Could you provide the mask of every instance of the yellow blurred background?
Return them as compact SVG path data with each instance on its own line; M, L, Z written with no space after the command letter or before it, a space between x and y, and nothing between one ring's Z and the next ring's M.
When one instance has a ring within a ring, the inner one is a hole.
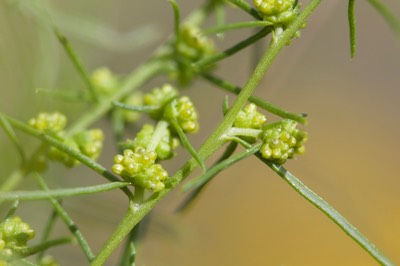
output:
M365 1L357 1L358 49L355 59L350 60L347 21L347 1L333 0L323 2L309 21L300 38L283 50L255 92L259 96L291 111L309 114L307 154L286 164L288 169L318 194L330 203L398 265L400 261L400 165L400 120L400 41L378 13ZM323 214L301 197L280 178L255 158L250 158L225 171L214 180L187 214L173 213L185 196L178 189L157 206L150 216L147 234L141 247L137 265L159 266L210 265L378 265L373 259ZM0 111L25 121L40 111L63 110L74 122L85 109L81 103L64 101L34 92L38 88L75 90L85 87L50 30L47 17L42 15L47 12L68 37L90 71L105 65L123 77L142 63L173 29L172 11L168 1L89 0L20 1L0 0L0 76L1 84ZM126 199L117 191L99 195L64 199L64 205L89 241L96 253L120 220L126 207ZM201 132L190 138L196 147L200 146L221 119L221 104L225 94L199 79L185 94L190 95L200 112ZM73 187L104 182L100 177L83 167L66 172L63 166L53 165L45 177L51 187ZM253 66L254 51L248 49L222 62L215 72L235 84L243 86ZM46 202L22 202L18 212L38 233L38 239L50 212L50 204ZM4 180L19 164L19 156L2 131L0 137L0 181ZM62 265L88 265L79 247L75 246L55 248L50 251ZM99 161L110 168L114 151L109 121L103 120L95 124L106 130L107 147ZM248 36L253 31L241 30L216 39L217 47L221 50ZM228 8L227 21L248 21L250 17L236 9ZM180 149L181 155L166 165L171 173L180 167L188 155ZM185 16L204 1L179 1ZM18 134L29 152L39 143L22 134ZM400 14L400 1L389 0L385 2L396 14ZM61 222L57 224L57 235L69 234ZM162 77L145 86L146 90L165 81ZM107 265L117 265L119 251L112 256ZM20 189L33 187L34 182L27 178ZM256 47L262 49L268 45L266 41Z

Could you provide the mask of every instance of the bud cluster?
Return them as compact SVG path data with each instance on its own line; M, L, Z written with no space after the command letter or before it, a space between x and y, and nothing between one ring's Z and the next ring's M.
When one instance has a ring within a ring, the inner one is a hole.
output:
M247 105L246 105L238 114L234 122L234 126L237 127L242 128L261 129L264 125L266 123L267 119L264 115L257 111L257 107L255 104L251 103Z
M264 20L272 23L276 27L281 27L284 29L290 25L294 19L298 16L299 12L299 7L296 0L254 0L254 4L260 15Z
M199 128L198 119L198 113L193 103L188 97L184 96L178 98L178 91L169 84L164 84L161 88L157 88L152 91L144 96L144 105L159 107L155 110L150 112L150 115L152 118L157 120L164 119L168 122L176 121L185 133L193 133L197 132Z
M170 130L164 130L159 142L154 150L157 155L157 161L164 160L172 158L175 154L174 150L179 146L179 140L176 138L171 136ZM155 130L153 126L149 124L145 124L142 128L140 132L138 133L133 141L131 140L126 141L123 145L124 148L128 148L132 150L138 147L148 147L150 143Z
M304 143L307 141L308 137L307 133L303 131L296 128L297 124L294 120L284 120L277 123L272 124L268 125L263 128L263 144L260 150L263 158L273 161L277 163L281 164L285 163L287 159L291 159L294 158L295 154L303 154L305 151Z
M206 69L193 69L192 63L196 62L202 59L215 53L215 49L213 41L202 33L201 29L196 26L188 24L184 24L181 28L179 32L179 38L177 38L176 47L177 60L176 61L177 72L175 73L173 77L178 79L178 80L181 85L185 85L189 84L196 75L200 72L209 68L209 66L206 67Z
M27 247L27 241L31 239L35 236L35 232L32 230L28 224L22 221L20 217L16 216L4 219L0 224L0 264L7 265L6 262L9 259L14 255L17 255L19 251Z
M100 156L102 149L104 136L102 130L98 129L92 129L79 132L70 137L69 138L64 130L67 121L65 116L56 112L54 113L41 113L35 118L29 119L29 125L39 130L49 134L60 141L67 145L72 149L78 151L94 160L95 160ZM61 162L68 167L72 167L80 163L76 159L55 147L50 147L47 156L49 159ZM40 165L37 170L44 170L46 166L41 157L40 159Z
M123 155L117 154L114 159L114 164L112 167L112 171L134 185L141 187L154 192L158 192L164 189L165 187L164 181L168 178L168 174L163 168L160 164L155 163L157 156L156 152L152 151L147 151L143 147L138 147L133 150L129 149L124 150Z

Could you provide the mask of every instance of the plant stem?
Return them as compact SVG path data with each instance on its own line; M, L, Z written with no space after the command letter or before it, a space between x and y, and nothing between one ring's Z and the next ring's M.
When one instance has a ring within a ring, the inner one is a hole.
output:
M399 35L400 35L400 19L394 15L390 8L389 8L382 3L382 1L378 0L368 0L368 1L383 17L392 29Z
M169 124L169 123L163 120L160 120L157 124L157 125L152 136L150 141L146 149L148 151L155 151L161 140L167 131Z
M113 182L109 183L98 185L65 189L57 189L45 191L22 191L2 192L0 195L0 201L11 201L15 200L26 201L43 200L47 200L53 198L57 199L67 197L87 195L103 192L109 191L125 187L130 185L130 183L124 182Z
M264 28L266 29L263 29L257 33L242 41L220 53L210 56L198 61L198 62L192 64L193 69L201 69L209 65L211 65L236 53L247 47L260 39L264 37L272 31L268 28Z
M292 188L308 201L320 210L325 214L335 223L348 235L360 245L364 249L377 261L382 265L390 266L394 266L394 263L392 262L360 232L351 224L337 211L330 205L324 200L316 194L292 174L288 171L281 165L275 164L262 158L260 154L258 157L261 160L288 183Z
M224 134L223 138L228 141L228 140L232 140L232 137L236 137L240 136L245 137L258 138L259 135L262 134L262 130L260 129L242 128L232 127Z
M56 221L57 215L58 217L57 211L53 209L51 215L47 221L47 222L40 241L42 243L48 240L50 236L50 234L54 227ZM45 251L41 251L37 256L37 262L40 263L45 254Z
M78 227L69 215L57 200L53 198L50 198L49 200L53 206L54 209L65 224L69 229L71 232L75 237L78 243L81 247L89 262L90 261L94 258L94 255L89 245L81 232ZM42 177L38 174L36 174L36 179L39 185L43 190L47 191L49 189L48 188Z
M355 0L349 0L348 5L348 21L349 25L350 43L350 48L351 58L354 58L356 50L356 24L354 10Z
M210 28L203 30L204 34L210 35L209 34L219 33L227 31L253 27L264 27L272 25L272 23L267 21L245 21L247 22L242 22L227 24L218 25L218 26Z
M263 143L260 143L248 149L219 163L212 167L204 174L195 179L192 180L183 187L183 191L186 192L190 190L194 190L199 188L201 187L222 171L227 168L236 163L258 152L262 144Z
M24 249L19 252L19 255L26 257L48 249L52 247L54 247L60 245L71 243L72 239L69 237L62 237L64 238L59 238L52 240L47 241L43 243L33 246L28 247Z
M257 11L249 5L246 1L240 0L227 0L231 3L240 8L244 11L246 12L253 17L258 20L262 20L262 19L259 15Z
M194 201L200 194L209 182L210 180L206 182L201 186L196 189L192 190L190 193L183 201L176 210L176 212L182 212L187 210L189 206L191 206ZM218 160L213 164L212 168L221 162L229 158L235 151L238 145L238 143L232 140L224 152Z
M95 88L85 68L81 62L80 62L79 58L70 44L68 40L59 30L59 29L54 26L53 30L56 36L68 55L71 61L80 75L83 80L86 84L89 90L89 92L94 102L99 102L98 96L97 96Z
M14 131L12 127L9 123L0 112L0 125L3 129L11 141L15 146L21 157L23 164L26 160L26 158L24 150Z
M272 104L272 103L266 101L256 96L250 96L248 100L263 109L267 111L280 117L290 119L298 122L304 125L307 125L307 118L303 115L292 113L285 110ZM200 75L208 81L216 85L222 89L236 94L240 93L242 89L241 88L208 73L204 73Z

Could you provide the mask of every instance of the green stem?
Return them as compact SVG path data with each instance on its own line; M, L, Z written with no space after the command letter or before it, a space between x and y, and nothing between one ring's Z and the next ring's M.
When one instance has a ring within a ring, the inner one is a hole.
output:
M92 159L55 138L42 132L31 127L17 120L10 117L3 115L8 120L10 124L26 133L39 139L46 143L55 147L76 159L101 175L110 181L114 182L121 180L101 165L94 161ZM132 195L131 191L126 187L122 187L121 190L129 197L133 196Z
M206 168L205 162L204 161L200 156L196 150L191 144L186 135L176 120L176 118L175 117L175 121L171 121L171 123L173 127L177 133L180 139L182 144L187 151L189 152L199 165L204 173L207 171Z
M176 38L176 43L179 43L180 37L180 17L180 10L178 5L176 1L174 0L169 0L173 8L174 14L174 30Z
M199 188L201 187L222 171L227 168L236 163L252 155L253 155L259 151L262 144L263 143L260 143L248 149L219 163L212 167L204 174L195 179L192 180L183 187L183 191L186 192L190 190L194 190Z
M146 148L147 151L155 151L161 140L164 135L165 137L165 134L168 129L169 123L163 120L160 120L157 124L157 125L152 136L150 141L147 147Z
M272 25L272 23L267 21L245 21L247 22L242 22L227 24L218 25L218 26L210 28L203 30L204 34L208 34L207 35L211 34L224 32L232 30L255 27L264 27Z
M256 139L262 134L262 130L258 129L244 128L231 127L224 135L223 138L228 141L228 140L232 140L232 137L239 137L237 136L256 138Z
M49 238L52 230L53 230L55 223L57 219L56 219L58 215L56 210L53 209L51 215L47 221L45 228L40 241L42 243L46 241L48 241ZM45 254L45 251L41 251L37 256L37 262L40 263Z
M81 247L89 262L90 261L94 258L94 255L89 245L81 232L78 227L69 215L57 200L53 198L50 198L49 200L53 206L54 209L65 224L74 236L78 243ZM48 191L48 188L42 177L38 174L35 175L36 179L39 185L43 190Z
M249 5L246 1L240 0L227 0L231 3L240 8L247 13L253 17L258 20L262 20L262 19L259 15L257 11Z
M114 106L124 110L133 111L137 112L148 113L152 111L157 110L161 107L157 106L151 106L147 105L141 106L137 106L124 103L117 101L113 101L112 104Z
M195 63L193 63L192 67L196 69L201 69L209 65L211 65L232 55L240 51L245 48L264 37L271 32L271 30L267 28L263 29L257 33L242 41L222 52L205 58Z
M256 96L250 96L248 100L263 109L267 111L280 117L290 119L298 122L304 125L307 125L307 118L303 115L301 115L289 112L266 101ZM203 73L202 76L205 79L216 85L222 89L236 94L239 94L242 90L241 88L219 78L207 73Z
M43 243L33 246L31 246L21 250L18 254L19 255L23 257L26 257L37 253L48 249L59 245L67 244L72 242L72 239L69 237L62 237L64 238L59 238L47 241Z
M0 112L0 125L3 129L11 141L15 146L21 157L23 164L26 160L26 158L24 150L15 133L12 127L9 123Z
M324 200L316 194L292 174L288 171L281 165L275 164L262 158L259 154L258 157L261 160L288 183L292 188L308 201L320 210L325 214L335 223L348 235L360 245L364 249L377 261L382 265L390 266L394 266L394 263L392 262L360 232L351 224L338 212L330 205Z
M269 67L280 51L303 24L316 7L320 4L321 0L311 0L309 4L289 28L282 33L277 41L271 45L270 49L266 52L244 88L238 96L222 122L219 126L206 141L198 151L199 156L203 159L207 158L225 144L225 140L220 138L232 125L238 113L243 107L253 91ZM123 219L92 262L92 266L98 266L103 265L112 252L116 249L119 244L129 233L134 226L162 199L186 177L195 169L198 167L198 163L192 158L171 178L171 186L160 192L155 193L138 208L134 210L130 208Z
M43 200L47 200L53 198L58 199L66 197L78 196L94 194L96 193L105 192L125 187L130 185L130 183L124 182L113 182L109 183L98 185L83 187L72 188L62 189L57 189L46 191L24 191L2 192L0 195L0 201L10 201L17 200L24 201Z
M349 0L348 5L348 20L349 26L350 42L350 46L351 58L354 58L356 50L356 25L354 8L355 4L355 0Z
M400 35L400 19L393 13L391 9L386 6L379 0L368 0L368 1L383 17L389 25L396 33Z
M206 182L200 187L190 192L190 193L179 206L176 210L176 212L181 212L185 211L192 205L194 201L200 194L209 182ZM223 161L227 159L233 154L236 149L238 145L238 143L234 141L232 141L218 160L214 163L212 167L216 166L218 164Z
M88 102L90 99L88 92L76 91L65 89L60 90L50 89L38 88L35 92L37 94L42 94L42 95L65 101L72 101L83 102L81 101Z
M87 86L91 95L93 101L95 102L99 102L98 96L97 96L95 88L85 68L81 62L80 62L79 58L70 44L67 38L60 32L58 28L54 27L53 29L55 34L59 41L62 45L76 69Z

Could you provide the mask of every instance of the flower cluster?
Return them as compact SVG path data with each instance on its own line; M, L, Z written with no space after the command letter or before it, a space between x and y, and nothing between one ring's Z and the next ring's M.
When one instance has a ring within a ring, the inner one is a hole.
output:
M31 239L35 236L35 232L32 230L28 224L22 221L20 217L15 216L4 219L0 224L0 265L7 265L6 262L9 258L10 260L13 255L17 255L19 251L20 251L27 247L27 241Z
M156 152L157 156L156 160L158 161L172 158L175 154L174 150L179 146L179 140L176 138L171 136L170 130L164 130L157 145L154 150ZM148 147L152 139L155 130L153 126L149 124L145 124L142 128L140 132L138 133L133 141L131 140L126 141L123 145L124 148L128 148L132 150L136 149L138 147Z
M198 119L198 114L193 104L189 98L184 96L173 101L166 107L164 116L168 122L169 121L176 120L180 128L186 133L193 133L197 132L199 128Z
M304 144L308 137L307 133L303 131L296 128L297 124L294 120L284 120L283 121L265 126L263 130L263 144L260 150L263 158L270 160L277 163L282 164L288 159L294 158L295 154L303 154L305 150Z
M58 112L50 113L42 112L36 117L29 120L28 124L32 127L40 131L51 133L57 133L61 131L65 128L67 121L66 116Z
M265 21L269 22L273 25L274 29L273 36L273 40L277 39L283 30L284 30L295 20L299 13L300 6L298 5L296 0L254 0L254 4L259 14ZM294 37L299 37L301 33L297 32Z
M234 127L244 128L261 129L268 119L262 114L257 111L257 107L255 104L251 103L247 105L238 113L238 114L234 122Z
M254 0L254 4L260 15L265 21L269 21L275 26L280 26L284 28L290 25L290 24L298 15L299 11L299 7L296 0Z
M157 108L149 113L152 118L156 120L158 120L162 118L164 114L164 112L166 105L170 103L171 101L177 97L179 93L178 92L174 87L169 84L164 84L161 88L157 88L153 89L150 93L144 95L143 101L145 106L152 106Z
M149 113L151 117L156 120L164 119L169 122L173 124L173 121L177 121L178 125L181 127L184 132L189 133L193 133L197 132L199 128L198 119L198 114L196 109L194 105L188 97L184 96L178 98L178 91L169 84L164 84L161 88L157 88L152 91L144 96L144 103L145 105L157 107L157 108Z
M114 165L112 166L112 170L114 173L119 175L127 181L132 183L133 185L141 187L154 192L158 192L164 189L165 187L164 181L168 178L168 174L163 168L160 164L155 163L157 156L156 152L152 151L147 151L143 147L138 147L134 150L126 149L122 155L119 154L115 156L114 161Z
M29 124L33 127L50 135L68 145L70 149L80 152L94 160L95 160L99 157L102 150L104 136L102 131L99 129L92 129L79 132L70 137L69 138L64 130L67 121L65 116L56 112L54 113L41 113L35 118L29 119ZM78 164L80 162L71 156L55 147L51 147L46 155L49 159L61 162L68 167L72 167ZM42 170L46 169L44 158L39 158L37 170Z
M206 66L206 69L193 69L191 64L200 60L215 53L215 49L213 41L210 38L206 37L198 27L190 24L186 24L181 27L179 32L179 36L176 43L176 53L178 57L176 62L177 66L177 71L176 75L180 84L185 85L189 84L194 77L200 72L201 72L210 68Z

